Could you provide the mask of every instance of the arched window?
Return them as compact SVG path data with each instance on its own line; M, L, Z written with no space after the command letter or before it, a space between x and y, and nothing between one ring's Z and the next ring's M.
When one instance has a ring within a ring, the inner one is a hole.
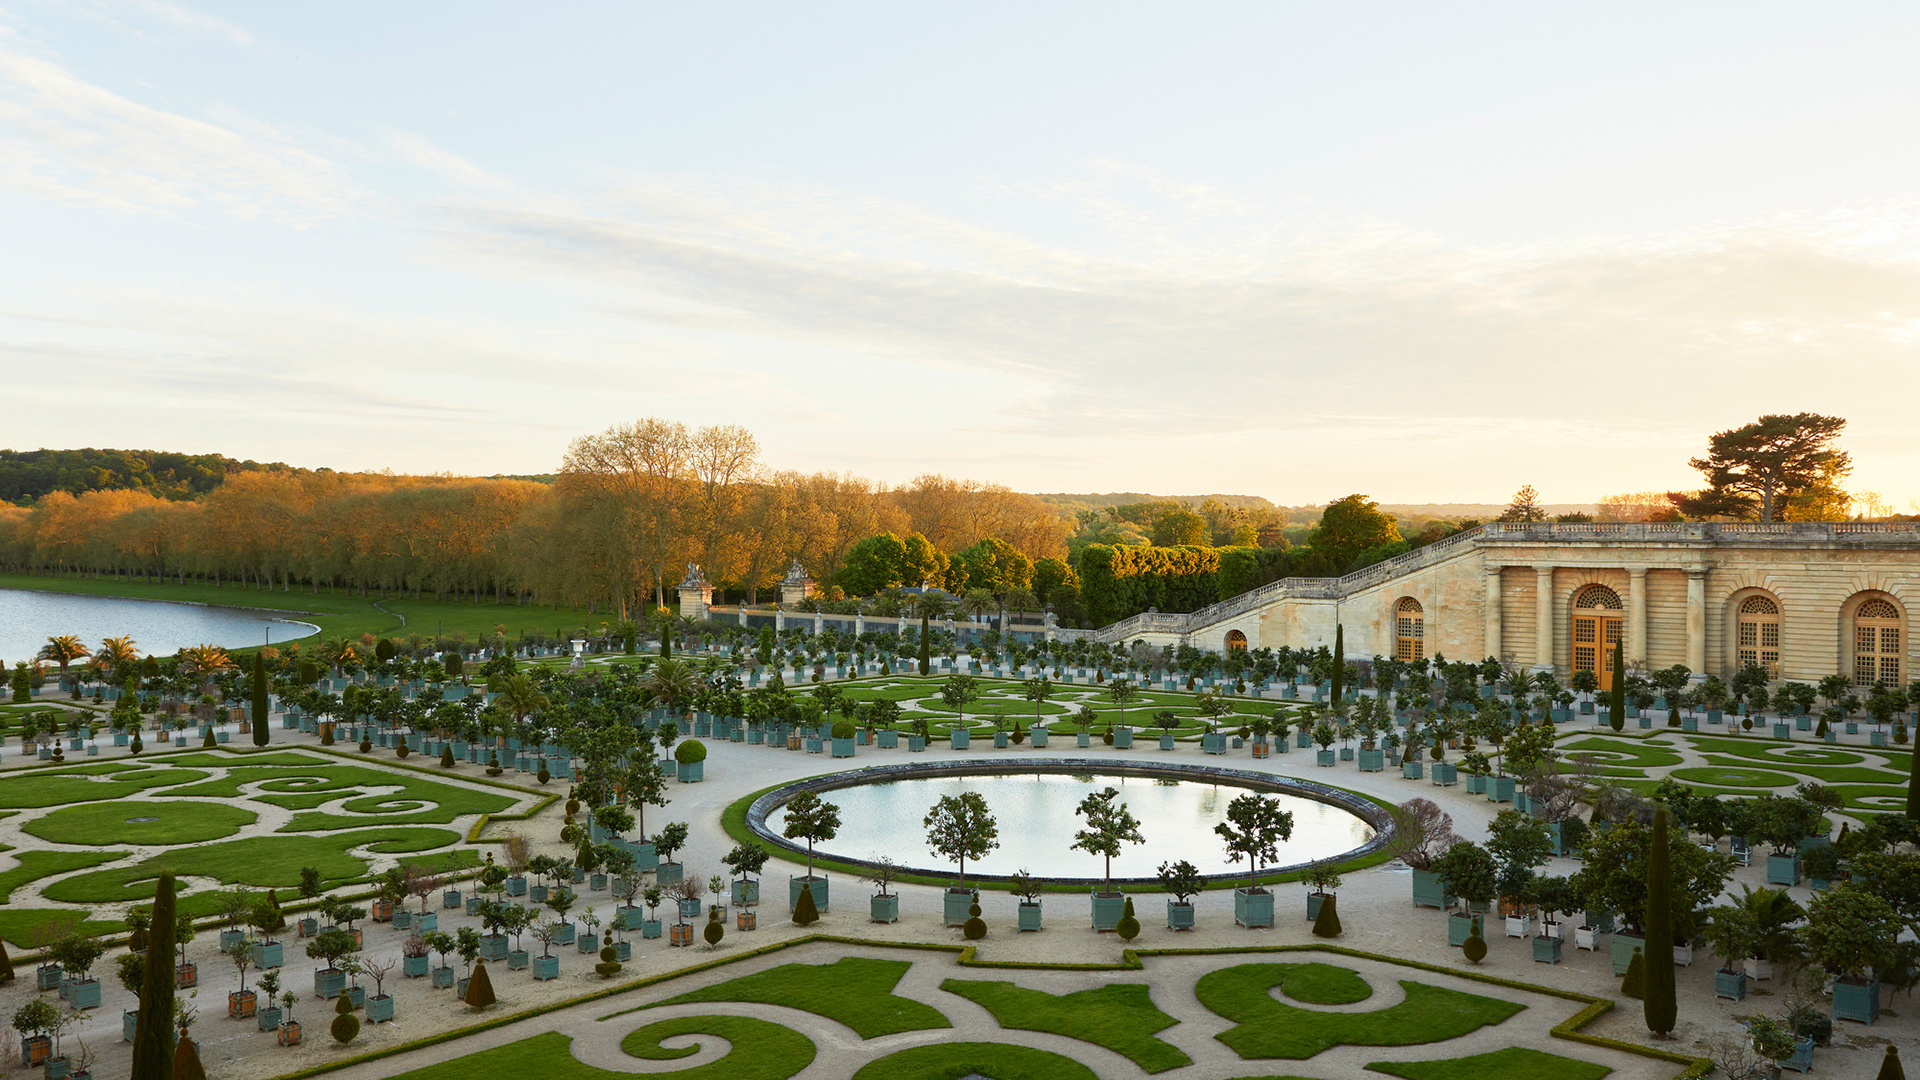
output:
M1574 605L1575 609L1608 609L1616 611L1622 610L1623 606L1618 594L1612 589L1602 585L1590 585L1581 591L1576 598Z
M1238 630L1232 630L1227 633L1225 641L1226 647L1229 651L1245 651L1249 645L1245 634Z
M1751 595L1741 601L1737 615L1737 661L1739 667L1760 666L1765 669L1769 679L1779 679L1781 618L1779 606L1772 598L1761 595Z
M1853 683L1860 687L1870 687L1877 681L1885 682L1891 689L1901 687L1902 623L1898 609L1889 601L1877 597L1866 600L1856 610L1853 617L1854 667Z
M1424 659L1424 610L1418 601L1408 596L1399 600L1396 606L1396 641L1395 658L1401 661L1415 661Z

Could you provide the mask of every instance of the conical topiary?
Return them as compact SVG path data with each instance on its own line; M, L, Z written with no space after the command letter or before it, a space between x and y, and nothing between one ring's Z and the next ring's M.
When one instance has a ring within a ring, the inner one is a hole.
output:
M329 723L321 725L321 745L326 746L330 746L335 744L335 739L333 729L333 725Z
M335 1040L342 1045L349 1044L360 1032L360 1021L353 1013L353 1007L351 999L347 994L343 993L336 998L335 1017L330 1026L330 1031Z
M1125 901L1122 915L1115 928L1117 934L1124 940L1129 942L1136 938L1141 931L1141 925L1135 914L1133 901L1130 895Z
M1898 1055L1896 1046L1889 1044L1884 1055L1881 1067L1875 1080L1905 1080L1904 1070Z
M454 768L455 762L450 745L444 747L440 759L440 765L444 768Z
M271 912L270 925L264 928L268 932L283 930L287 924L277 897L277 890L270 889L267 898L267 904Z
M472 1008L484 1008L496 1002L496 998L488 976L486 964L482 961L476 964L469 982L465 1002Z
M216 748L217 742L215 735L210 728L203 736L202 748L209 749Z
M188 1037L188 1029L183 1027L176 1041L172 1064L171 1080L207 1080L207 1075L192 1039Z
M1323 901L1313 924L1312 931L1315 936L1326 938L1339 937L1343 931L1337 912L1337 897L1329 895Z
M1483 937L1476 933L1468 937L1462 944L1462 952L1466 959L1473 963L1477 964L1483 960L1487 953L1487 945Z
M792 919L794 924L802 926L810 926L819 919L819 913L810 888L803 888L793 910Z
M1645 991L1645 963L1642 950L1636 947L1622 981L1620 991L1622 995L1638 999L1643 998Z

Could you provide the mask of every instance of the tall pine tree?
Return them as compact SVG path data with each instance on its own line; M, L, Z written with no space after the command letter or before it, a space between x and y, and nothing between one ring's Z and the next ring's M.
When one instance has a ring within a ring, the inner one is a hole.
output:
M157 884L149 933L149 950L143 972L141 995L132 1053L131 1080L171 1080L174 1069L173 1057L168 1045L174 1010L174 968L172 957L175 939L175 880L172 873L163 871Z
M261 653L256 652L253 657L251 716L253 743L260 748L269 745L269 707L268 686L264 658Z
M1674 940L1671 890L1668 813L1664 804L1658 804L1655 811L1647 860L1646 937L1643 1010L1648 1029L1660 1038L1668 1038L1677 1021L1677 1007L1672 949Z
M1624 651L1622 639L1617 639L1614 646L1612 669L1612 682L1609 695L1610 726L1616 731L1623 730L1626 709Z

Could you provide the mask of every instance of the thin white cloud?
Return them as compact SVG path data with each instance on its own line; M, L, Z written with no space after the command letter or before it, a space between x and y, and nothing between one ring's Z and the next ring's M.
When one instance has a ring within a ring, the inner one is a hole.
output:
M151 19L193 31L223 38L235 44L250 47L256 43L253 35L241 27L212 15L156 0L117 0L115 6L130 10Z
M0 185L63 204L131 212L180 212L192 208L213 208L244 217L268 217L297 222L342 214L360 198L346 173L330 161L261 129L253 132L152 108L87 82L53 61L0 49Z
M387 134L386 142L403 160L460 185L497 193L510 190L514 186L510 182L496 176L458 155L434 144L424 137L415 133L403 131L392 131Z

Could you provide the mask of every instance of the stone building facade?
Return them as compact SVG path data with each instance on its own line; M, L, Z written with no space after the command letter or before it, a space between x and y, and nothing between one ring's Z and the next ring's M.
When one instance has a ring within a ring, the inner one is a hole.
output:
M1629 667L1685 665L1696 677L1729 676L1747 663L1765 664L1777 680L1814 681L1838 671L1864 686L1880 680L1899 687L1920 676L1911 629L1920 601L1920 525L1897 523L1490 524L1338 579L1285 579L1189 614L1146 613L1101 629L1100 640L1184 643L1209 650L1330 644L1340 624L1348 657L1444 655L1451 660L1494 658L1567 676L1578 668L1592 668L1610 685L1612 641L1620 638Z

